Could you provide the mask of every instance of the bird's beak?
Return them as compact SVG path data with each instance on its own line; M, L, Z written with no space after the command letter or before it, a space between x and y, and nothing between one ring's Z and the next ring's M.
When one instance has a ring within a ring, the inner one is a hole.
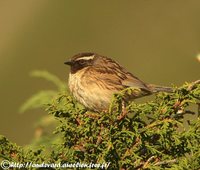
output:
M68 65L72 65L72 61L69 60L69 61L64 62L64 64Z

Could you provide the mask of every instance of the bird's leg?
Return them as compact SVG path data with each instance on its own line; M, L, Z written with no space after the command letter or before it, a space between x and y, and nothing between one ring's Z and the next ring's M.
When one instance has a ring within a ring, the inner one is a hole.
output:
M118 120L122 120L127 114L128 112L126 108L126 104L125 100L122 100L122 109L120 110L122 110L121 114L117 117Z

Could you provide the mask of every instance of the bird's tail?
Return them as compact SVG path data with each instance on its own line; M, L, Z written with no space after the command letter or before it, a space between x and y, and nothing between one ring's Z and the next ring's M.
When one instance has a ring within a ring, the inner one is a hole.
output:
M169 93L173 91L174 90L170 87L160 86L152 84L149 84L147 85L150 90L152 90L150 91L154 93L161 92L169 92Z

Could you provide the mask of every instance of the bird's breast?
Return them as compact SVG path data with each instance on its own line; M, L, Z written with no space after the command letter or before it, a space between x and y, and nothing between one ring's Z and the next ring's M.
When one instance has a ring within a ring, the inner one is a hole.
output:
M87 75L83 72L85 71L80 72L80 71L74 74L70 74L69 77L69 88L71 92L76 99L78 101L84 105L86 107L92 110L98 111L107 110L111 101L112 96L114 92L106 88L105 83L100 80L97 80L99 79L94 77L96 76L91 74Z

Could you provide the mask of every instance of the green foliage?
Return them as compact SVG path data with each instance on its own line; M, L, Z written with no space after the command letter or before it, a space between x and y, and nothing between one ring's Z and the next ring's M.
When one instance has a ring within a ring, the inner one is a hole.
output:
M44 106L45 104L49 103L49 102L53 97L54 96L59 92L57 91L63 91L65 88L64 83L56 76L46 71L34 70L36 71L31 72L31 76L39 78L42 78L54 84L57 89L55 90L45 90L39 91L39 92L35 94L31 97L21 106L20 111L20 112L24 112L28 110L29 109L39 108Z
M75 163L79 162L88 163L110 163L108 169L162 169L200 169L200 119L197 110L200 97L200 85L197 83L187 83L181 87L174 89L173 93L161 93L157 94L154 100L144 103L137 104L130 101L124 109L123 97L124 93L129 93L130 89L114 95L113 101L108 112L97 113L88 111L74 100L66 91L58 90L57 94L49 102L46 106L46 111L58 121L58 125L55 132L58 136L43 147L39 146L35 149L30 146L25 149L9 142L5 137L0 137L0 159L13 160L20 162L26 162L30 161L39 163L45 161L45 163L51 162L56 163ZM186 120L185 115L191 113L190 120Z

